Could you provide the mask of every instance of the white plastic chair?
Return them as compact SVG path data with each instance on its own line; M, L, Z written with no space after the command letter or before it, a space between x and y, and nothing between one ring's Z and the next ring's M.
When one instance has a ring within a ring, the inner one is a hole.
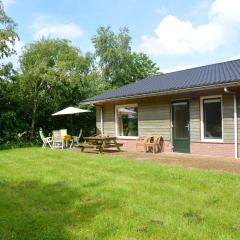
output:
M55 130L57 131L53 131L52 137L53 145L52 143L52 148L54 148L61 147L63 150L64 146L64 140L63 138L64 134L62 137L61 130Z
M52 147L52 142L53 142L51 137L45 137L43 133L43 129L42 131L41 127L39 131L40 137L43 142L42 148L46 148L46 147L48 144L51 149Z

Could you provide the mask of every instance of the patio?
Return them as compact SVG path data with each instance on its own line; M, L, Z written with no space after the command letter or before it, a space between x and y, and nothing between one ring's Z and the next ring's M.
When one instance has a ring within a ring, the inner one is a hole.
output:
M124 159L135 160L140 161L153 162L166 165L176 166L180 166L186 168L193 168L213 171L217 171L235 173L240 174L240 161L236 160L233 158L219 157L207 156L203 156L191 154L177 153L157 153L159 154L146 153L142 150L134 151L128 151L124 150L119 152L111 150L107 150L102 153L104 155L111 155L123 157ZM86 154L98 154L96 151L88 150ZM76 151L80 151L78 148Z

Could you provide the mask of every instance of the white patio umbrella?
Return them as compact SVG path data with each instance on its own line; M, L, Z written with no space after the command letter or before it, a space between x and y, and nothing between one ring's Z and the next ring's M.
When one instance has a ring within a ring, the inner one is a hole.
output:
M77 114L78 113L90 112L89 110L81 109L73 107L68 107L62 110L52 114L52 116L61 115Z
M89 110L83 109L72 107L68 107L64 109L52 114L52 116L63 115L70 115L81 113L91 112ZM73 124L72 117L71 115L71 119L72 134L73 136Z

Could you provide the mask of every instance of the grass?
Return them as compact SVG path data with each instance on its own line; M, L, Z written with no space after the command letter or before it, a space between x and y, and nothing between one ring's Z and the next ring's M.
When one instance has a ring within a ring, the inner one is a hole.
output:
M156 163L150 163L127 160L116 156L87 154L69 151L55 151L36 148L25 148L0 151L0 238L5 240L12 239L30 240L35 239L56 239L60 240L71 239L89 240L94 239L121 239L125 240L146 239L225 239L240 239L240 219L239 215L240 203L240 176L225 173L207 172L174 167L162 166Z

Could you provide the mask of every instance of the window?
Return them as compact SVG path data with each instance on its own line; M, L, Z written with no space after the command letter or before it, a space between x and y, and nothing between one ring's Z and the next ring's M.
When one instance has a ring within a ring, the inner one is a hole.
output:
M137 137L138 135L138 109L137 105L127 105L123 106L116 106L116 128L117 134L118 136L129 137Z
M202 101L202 140L211 141L222 141L222 104L221 97L216 97L212 98L203 98Z

